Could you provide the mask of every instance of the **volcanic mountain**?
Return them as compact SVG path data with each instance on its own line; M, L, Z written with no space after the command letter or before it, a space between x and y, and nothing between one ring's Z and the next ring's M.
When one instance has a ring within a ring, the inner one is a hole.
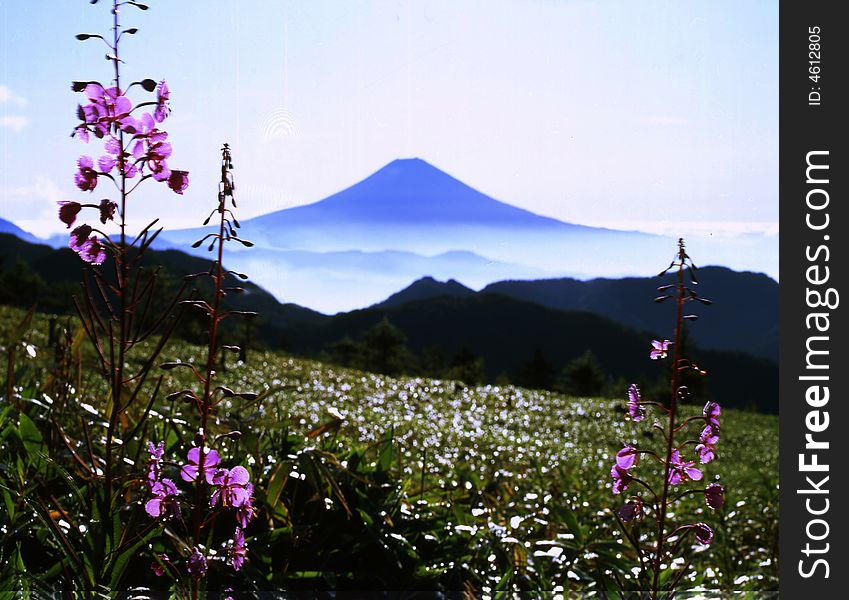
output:
M536 279L568 276L580 278L644 275L659 271L675 252L675 240L660 236L577 225L539 215L491 198L423 160L416 158L394 160L363 180L314 204L281 210L242 221L241 236L255 243L248 251L235 245L229 262L253 276L255 280L281 299L326 312L354 309L377 302L425 275L443 279L453 278L474 289L504 279ZM698 255L701 261L747 269L747 254L714 243L711 256ZM165 232L159 245L191 251L190 244L207 232L195 229Z

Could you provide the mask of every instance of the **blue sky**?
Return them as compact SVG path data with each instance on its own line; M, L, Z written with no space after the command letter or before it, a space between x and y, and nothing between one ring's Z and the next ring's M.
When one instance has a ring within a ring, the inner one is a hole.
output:
M674 233L768 232L778 231L778 7L776 1L522 1L285 1L152 0L148 12L124 8L123 25L140 27L122 46L125 78L167 80L172 91L172 116L165 124L175 149L170 166L191 171L191 185L183 198L152 184L134 198L132 218L137 225L159 215L170 228L197 225L214 203L219 144L229 141L234 152L241 216L247 217L318 200L360 180L397 157L420 157L497 199L570 222ZM110 23L106 2L2 0L0 4L0 215L41 236L63 229L55 218L55 200L85 198L73 185L76 156L102 152L69 137L80 96L69 91L71 79L109 79L110 69L100 42L75 41L78 32L106 33Z

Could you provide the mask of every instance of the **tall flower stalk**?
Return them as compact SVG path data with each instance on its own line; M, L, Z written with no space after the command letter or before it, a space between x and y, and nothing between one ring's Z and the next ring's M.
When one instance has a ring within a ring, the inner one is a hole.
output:
M83 326L94 348L99 367L110 391L102 418L106 425L99 456L91 439L85 440L89 455L86 461L74 450L76 445L57 418L53 424L62 442L86 473L93 513L100 516L90 531L98 540L89 546L94 554L93 567L86 570L86 588L105 582L116 586L126 565L124 554L135 550L139 541L124 525L125 485L132 477L138 453L127 453L144 430L148 414L159 393L162 377L149 384L153 367L179 321L173 316L185 289L185 283L171 301L161 302L157 286L157 270L143 268L141 259L161 230L154 219L131 240L130 200L147 179L166 184L173 192L182 195L188 185L188 172L169 168L167 162L172 152L167 133L159 128L170 112L170 91L166 83L145 79L126 84L122 73L121 42L125 36L137 34L137 27L123 28L121 17L123 8L147 10L147 6L136 1L111 1L111 35L81 33L76 39L103 43L107 48L106 59L112 63L112 78L109 84L93 81L74 81L71 89L86 96L77 110L79 121L71 135L85 143L100 142L103 152L97 160L87 154L79 157L73 182L81 192L90 194L111 188L99 202L60 201L58 218L71 230L68 246L93 267L85 273L82 283L84 293L74 301ZM134 88L156 96L133 103L127 93ZM79 216L94 211L94 225L76 223ZM151 349L138 354L139 343L153 339ZM104 228L111 220L118 228L111 236ZM107 263L111 257L111 271L92 268Z
M689 371L701 376L706 374L697 364L683 355L684 323L699 317L684 312L685 303L694 301L704 304L712 304L693 290L698 283L696 268L686 251L683 239L679 239L676 257L660 275L675 271L675 283L659 286L658 291L662 294L654 300L659 303L672 299L675 304L675 323L672 340L653 340L649 356L653 361L671 359L670 395L667 403L643 402L636 384L628 388L628 417L637 423L645 418L648 405L655 407L665 420L664 424L656 422L652 426L662 432L664 444L660 451L627 443L618 453L610 474L614 480L612 492L619 495L636 483L642 492L633 494L616 513L617 520L625 536L634 547L641 566L640 577L641 587L648 590L650 600L657 600L662 593L674 591L687 569L688 562L664 583L662 576L666 561L672 562L686 537L692 534L698 544L709 545L713 538L713 530L705 523L685 524L672 529L670 525L670 510L674 504L690 495L702 493L707 506L715 510L724 504L724 488L716 482L704 488L686 488L687 483L701 481L704 475L696 465L711 462L716 456L715 447L719 440L721 407L711 400L705 405L702 415L681 419L679 415L679 403L687 394L687 387L681 383L683 373ZM663 480L660 488L634 475L641 456L648 456L661 465ZM649 514L655 520L656 532L653 545L644 547L636 524ZM703 424L698 439L691 438L680 441L693 424ZM694 452L694 460L686 460L690 445Z
M233 239L247 246L253 245L237 235L239 224L231 208L235 206L230 147L225 143L222 149L221 170L217 206L206 220L205 225L216 217L216 228L193 245L198 247L210 240L208 248L216 257L210 270L190 277L209 277L212 283L212 297L208 300L193 298L181 302L204 313L209 323L205 368L200 372L189 363L172 362L161 365L163 369L188 368L198 382L199 390L186 389L170 394L167 398L171 400L184 399L198 409L198 427L194 436L194 445L187 451L185 463L181 465L179 473L182 480L193 485L190 519L184 523L179 489L172 480L162 478L164 444L155 445L148 443L150 456L147 483L151 496L146 505L147 514L162 522L175 521L185 533L185 540L178 544L178 550L187 555L183 567L166 555L158 557L155 566L163 574L167 571L179 582L188 574L190 596L197 599L204 586L204 580L210 568L210 556L204 541L212 538L212 525L223 511L231 512L234 519L234 528L228 543L229 548L227 561L233 570L239 571L245 562L247 551L244 531L253 517L253 487L248 470L241 464L229 469L221 466L222 458L217 445L223 439L238 440L242 433L236 431L217 431L213 436L210 420L217 406L225 400L236 397L245 400L255 400L258 394L234 391L222 385L217 385L216 370L224 351L239 351L238 347L222 343L220 325L226 319L233 316L255 316L252 312L225 310L221 301L228 295L242 293L243 287L228 286L227 277L246 277L223 267L225 243Z

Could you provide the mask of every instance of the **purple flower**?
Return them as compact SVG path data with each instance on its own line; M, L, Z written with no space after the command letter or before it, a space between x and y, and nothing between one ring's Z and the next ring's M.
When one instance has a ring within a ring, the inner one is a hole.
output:
M85 125L79 125L74 131L73 135L77 135L84 143L88 143L90 139L89 131Z
M640 422L645 415L645 409L641 404L641 398L639 390L635 384L631 384L628 389L628 414L633 421Z
M163 161L171 156L172 148L170 143L163 141L155 141L150 143L146 155L147 160L154 161Z
M703 410L705 418L708 424L718 432L720 429L719 417L721 413L721 406L717 403L712 401L708 401Z
M154 446L152 442L148 441L147 443L148 451L151 456L151 460L158 462L160 462L164 455L164 441L159 442L158 446Z
M168 179L168 187L178 194L182 195L184 190L187 189L189 183L188 172L179 170L172 170Z
M244 535L242 529L237 527L234 533L232 546L230 554L230 563L234 571L239 571L245 562L247 550L245 544Z
M694 467L695 462L683 461L678 450L674 450L670 458L670 463L668 471L668 479L670 484L677 485L689 479L696 481L701 480L702 476L701 471Z
M641 499L637 498L634 498L619 509L618 514L622 521L627 522L642 518L643 514L643 505Z
M725 504L724 489L722 485L716 483L712 483L706 487L704 494L706 503L710 508L715 509L721 508Z
M159 161L148 161L147 164L150 170L154 180L161 182L168 181L171 175L171 172L165 160Z
M88 156L81 156L77 162L79 171L74 176L74 180L77 187L82 191L92 191L96 188L98 175L93 168L94 164L92 158Z
M699 543L703 545L708 545L712 542L714 534L711 528L707 525L703 523L698 523L692 527L694 530L696 538Z
M121 130L126 133L131 135L135 134L141 130L141 126L139 122L136 118L131 115L127 115L118 120L118 125Z
M160 161L168 158L171 153L171 145L165 141L168 136L167 132L161 131L156 128L156 123L153 117L146 112L138 121L139 130L134 136L135 144L134 142L132 153L135 158L139 160L149 160Z
M160 442L156 447L148 440L147 445L150 456L148 460L148 472L147 477L148 481L148 485L152 488L154 484L159 481L161 470L161 464L164 453L164 441Z
M116 157L108 155L102 155L98 160L98 167L101 172L105 174L110 172L115 166L117 162Z
M200 458L200 448L194 447L189 450L187 456L188 464L181 466L181 476L184 481L191 482L196 480L199 472ZM207 483L213 483L213 477L216 473L217 467L220 462L220 456L217 451L205 448L205 454L203 464L203 470L205 479Z
M151 489L151 493L155 496L145 504L145 510L151 517L156 518L179 517L181 513L179 504L176 499L179 491L175 484L169 479L163 479L152 484Z
M106 224L107 220L113 220L116 211L118 206L117 203L111 201L107 199L103 199L99 205L100 215L100 220L102 224Z
M77 215L80 211L82 207L79 203L71 201L59 201L59 219L70 228L75 221Z
M157 122L163 122L167 117L170 112L170 109L167 104L170 98L170 91L165 81L163 79L159 84L157 90L157 104L153 116Z
M219 469L215 474L211 482L218 487L212 495L210 502L210 507L214 507L220 497L224 506L240 507L249 501L253 489L249 481L249 473L243 466L237 466L232 469Z
M650 358L654 360L665 358L667 355L668 347L672 342L665 340L664 341L652 340L651 344L653 348L650 353Z
M620 467L616 464L614 464L611 470L611 475L614 480L612 490L614 494L619 494L626 490L633 480L633 477L628 470Z
M110 155L117 156L122 154L122 149L119 138L109 135L104 143L104 148Z
M102 265L106 258L105 248L100 242L96 236L92 236L86 241L78 251L80 258L84 261L93 265Z
M187 570L193 577L198 578L202 577L206 574L208 566L206 558L200 551L198 547L194 547L192 553L189 557L187 563Z
M71 232L69 242L69 247L76 252L80 252L83 246L87 241L92 231L91 227L85 224L77 227Z
M235 517L237 522L242 528L246 528L249 523L252 519L255 511L252 504L253 485L248 483L246 487L249 498L247 501L237 508Z
M170 559L167 554L157 554L157 561L151 564L151 569L156 576L159 577L163 576L165 573L165 564L170 564Z
M700 435L699 442L695 449L697 456L699 457L700 463L705 464L711 462L715 457L715 446L719 440L719 436L718 431L715 431L712 426L708 425L703 430Z
M108 133L112 124L117 124L123 128L128 127L135 120L130 115L133 107L130 101L118 87L112 87L107 89L95 82L86 86L85 93L91 104L79 108L78 112L85 125L92 125L97 136L102 137Z
M639 460L639 451L634 446L627 445L617 452L616 459L616 465L623 469L630 469L638 464Z

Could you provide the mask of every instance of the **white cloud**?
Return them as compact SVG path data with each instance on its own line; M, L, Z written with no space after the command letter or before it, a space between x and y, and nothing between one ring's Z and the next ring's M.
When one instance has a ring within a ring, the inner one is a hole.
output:
M11 89L4 85L0 85L0 104L4 104L8 103L21 108L25 107L27 103L26 98L25 98L14 93Z
M0 128L10 129L16 133L21 131L29 124L29 120L26 116L18 115L4 115L0 117Z
M0 216L10 220L25 230L42 237L58 231L62 231L64 227L58 220L57 213L57 202L67 198L60 187L51 179L45 176L36 176L32 184L23 186L11 187L0 187Z
M6 105L20 109L24 108L28 104L25 98L16 94L8 87L4 85L0 85L0 106ZM5 114L0 116L0 129L10 129L17 133L24 129L30 122L26 116Z

